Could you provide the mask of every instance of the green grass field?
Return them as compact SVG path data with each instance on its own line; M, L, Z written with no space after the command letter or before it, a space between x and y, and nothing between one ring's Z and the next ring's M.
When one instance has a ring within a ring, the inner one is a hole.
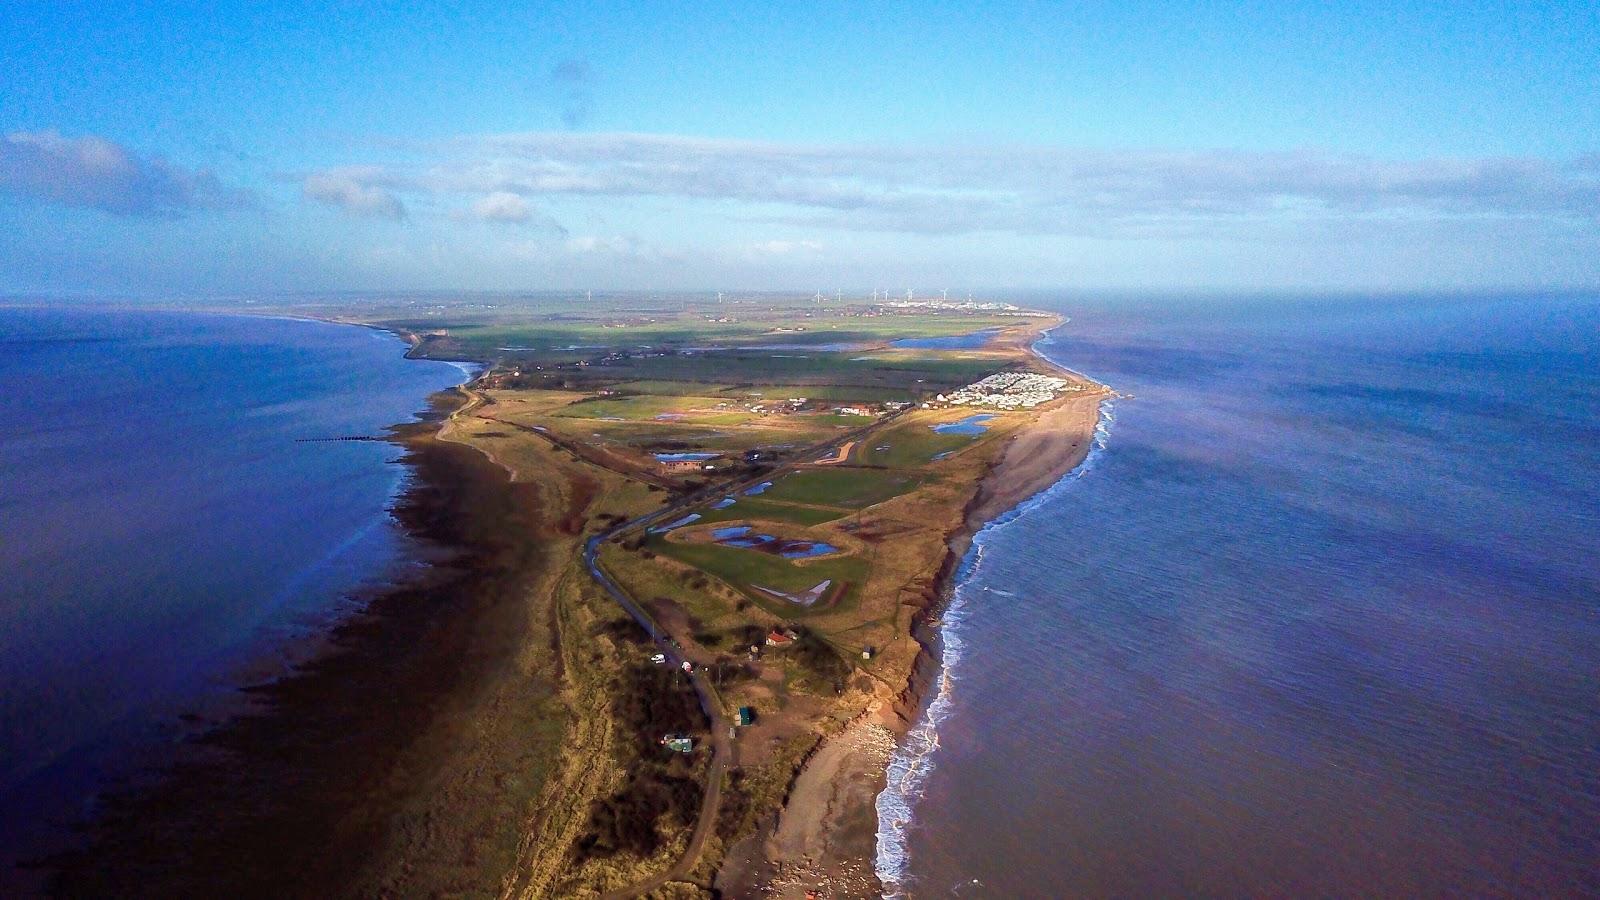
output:
M810 396L807 388L827 388L846 398L852 390L897 391L900 400L965 384L997 369L993 359L939 351L888 351L875 353L847 352L726 350L683 355L623 359L568 372L587 381L703 382L712 385L739 384L759 372L764 385L778 387L779 396ZM726 396L739 396L737 387Z
M862 464L886 466L892 468L913 468L927 465L937 454L957 451L972 444L979 436L935 432L928 424L921 422L906 422L871 437L860 446L853 455L854 460ZM886 446L886 450L877 449Z
M834 467L804 470L781 477L762 497L773 501L805 503L854 509L871 506L914 489L922 480L915 476L877 470Z
M722 393L739 398L783 399L800 396L815 400L843 403L873 403L910 401L913 391L901 389L846 385L779 385L757 384L753 385L742 385L726 388Z
M716 410L717 403L728 401L701 396L640 395L636 396L604 398L580 401L558 410L554 415L571 418L618 418L626 420L648 420L662 414L684 414L685 418L700 418L714 415L718 416L741 415L738 410ZM704 412L691 412L691 410L704 410ZM749 418L749 414L742 414L744 418ZM737 418L732 421L743 421Z
M828 413L805 415L804 420L813 424L834 427L858 427L869 424L876 420L876 416L865 416Z
M803 592L825 579L850 585L845 594L830 610L837 611L844 603L852 602L868 572L868 560L852 555L823 558L799 564L768 553L742 548L731 548L712 543L691 544L669 541L656 536L647 545L650 549L698 568L736 587L764 608L777 614L791 617L816 611L772 597L753 589L757 585L786 592Z
M739 496L734 505L721 509L713 509L708 506L695 509L702 516L701 523L710 523L739 520L769 521L811 526L835 520L844 516L847 510L835 508L804 506L769 501L759 495L750 497Z
M712 384L690 381L635 380L611 384L611 389L628 393L682 396L700 396L723 393L732 389L733 385Z
M714 322L700 316L667 311L644 314L597 310L577 316L566 315L528 322L525 315L512 316L513 322L491 314L472 316L463 311L433 319L401 318L390 323L419 331L447 329L454 338L466 345L547 348L672 344L684 346L786 344L874 343L909 337L942 337L1019 324L1014 317L984 315L915 313L874 316L847 316L826 310L811 311L791 307L748 311L732 322Z

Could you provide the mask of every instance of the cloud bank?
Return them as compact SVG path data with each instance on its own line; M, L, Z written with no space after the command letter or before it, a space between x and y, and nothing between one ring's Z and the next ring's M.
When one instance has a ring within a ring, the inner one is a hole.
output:
M710 205L742 219L833 229L920 234L1002 233L1126 238L1190 236L1277 224L1534 220L1591 231L1600 220L1600 155L1560 161L1531 158L1455 158L1392 160L1312 152L1191 151L1108 151L1029 147L809 145L640 134L531 133L467 137L412 147L422 162L338 170L306 180L340 178L348 195L389 210L400 209L399 195L474 197L512 211L509 198L671 198Z
M121 145L97 136L67 137L49 130L36 132L13 132L0 137L0 192L30 201L97 210L123 216L179 217L195 210L236 208L252 202L249 193L224 186L211 172L178 167L159 157L143 157Z

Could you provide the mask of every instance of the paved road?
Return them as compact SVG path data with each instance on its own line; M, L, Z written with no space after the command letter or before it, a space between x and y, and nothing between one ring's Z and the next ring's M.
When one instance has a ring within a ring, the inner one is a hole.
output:
M839 446L862 439L866 434L893 421L902 413L896 413L806 450L770 473L736 479L698 490L646 515L628 520L590 538L584 547L584 565L597 584L652 636L653 641L671 665L680 667L686 658L670 636L658 630L652 618L598 563L598 550L608 539L638 528L647 528L715 496L738 492L763 481L777 478L787 468L833 454ZM688 676L701 707L710 721L710 738L713 754L707 777L707 788L692 836L682 858L673 867L649 879L606 895L607 899L643 896L671 881L685 880L696 865L719 813L723 784L735 752L732 730L717 693L703 670L697 669Z

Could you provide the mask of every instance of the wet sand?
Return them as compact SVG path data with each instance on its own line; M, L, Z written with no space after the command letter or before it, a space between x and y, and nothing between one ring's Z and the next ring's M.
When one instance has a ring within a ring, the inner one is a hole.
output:
M67 896L330 896L406 892L406 867L477 851L469 826L482 826L495 809L475 810L478 821L438 821L441 796L491 795L463 783L461 755L486 722L485 710L503 683L518 679L515 658L531 632L524 590L544 565L537 537L537 488L508 482L504 471L475 450L435 438L441 419L462 400L459 393L436 395L430 421L396 430L415 478L395 510L403 525L432 549L432 561L414 579L372 596L363 611L332 631L329 651L285 678L247 690L257 712L229 720L178 750L178 762L146 785L107 797L97 818L84 827L85 846L51 861L54 893ZM539 683L522 677L523 701L536 701ZM456 887L470 889L470 872Z

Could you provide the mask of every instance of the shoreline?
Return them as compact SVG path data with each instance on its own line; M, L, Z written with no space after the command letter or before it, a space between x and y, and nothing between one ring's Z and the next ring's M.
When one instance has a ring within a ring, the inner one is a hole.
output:
M415 437L443 420L437 413L437 397L456 389L421 386L389 411L396 419L378 427L364 424L362 439L392 446L374 471L388 482L370 517L323 548L327 555L291 572L320 574L328 562L378 528L395 531L394 551L378 564L349 569L353 576L339 585L322 585L304 596L317 598L317 605L252 630L232 643L214 646L179 690L157 695L147 706L123 712L90 740L70 748L17 780L7 792L35 823L14 831L15 839L0 856L0 884L24 897L42 892L55 877L62 860L83 858L91 835L109 807L146 792L180 770L215 756L214 736L234 721L262 716L277 684L316 666L335 652L342 629L366 613L382 596L414 586L451 553L401 520L416 488ZM243 320L264 319L298 323L345 324L302 317L259 315L243 310L94 305L83 312ZM386 341L376 353L390 359L395 347ZM463 371L460 384L470 382L471 374ZM402 359L413 345L404 341ZM260 593L263 604L273 598Z
M241 689L264 713L221 722L184 748L185 760L156 785L109 799L88 829L89 846L57 858L68 893L182 893L185 885L230 885L246 896L270 872L278 889L326 894L403 890L415 857L441 853L440 842L417 829L450 830L452 839L485 816L446 804L479 787L449 768L483 755L462 746L463 731L514 692L528 690L507 661L537 644L541 636L509 594L481 602L469 596L477 582L506 577L528 590L558 566L538 545L539 508L546 484L519 480L516 468L479 445L451 440L452 422L479 402L466 382L433 395L421 420L390 429L414 474L396 502L395 517L424 550L416 580L379 588L317 641L325 650L277 680ZM966 556L978 532L1076 470L1088 453L1105 388L1032 353L1033 367L1091 386L1042 407L1011 435L976 485L906 632L918 645L905 685L883 684L863 711L810 751L773 823L752 837L784 846L786 856L756 876L788 886L780 895L802 897L805 887L827 886L830 896L879 896L884 891L875 872L878 820L876 805L891 761L929 701L943 663L937 617L949 604ZM519 557L515 572L479 577L478 557L490 543ZM305 321L366 327L400 337L413 359L419 335L381 326L321 317L292 316ZM415 689L400 692L415 709L373 711L367 707L398 701L396 683L377 676L399 670ZM427 634L442 629L453 634L458 658L424 645ZM1006 344L1030 347L1061 320L1026 329ZM432 596L458 607L449 614L401 602ZM720 867L738 879L742 852L731 846ZM522 738L518 723L497 725L499 739ZM441 539L452 529L477 533L464 543ZM818 843L829 849L816 858L790 865ZM460 672L461 653L488 667ZM389 718L348 733L365 716ZM252 858L240 859L229 848L248 847Z
M944 641L939 620L951 603L977 536L987 527L998 524L1080 468L1093 450L1103 402L1116 396L1110 388L1056 364L1036 351L1035 344L1066 321L1063 317L1046 328L1030 330L1022 343L1041 369L1087 386L1040 409L1037 418L1011 436L963 511L961 525L947 537L945 554L929 591L930 601L913 612L908 636L919 646L906 684L890 697L880 697L836 732L819 741L802 763L777 818L730 851L718 885L733 896L764 889L769 895L800 900L808 888L822 888L833 898L893 896L894 892L878 878L877 856L880 828L878 800L888 786L889 768L935 698L944 663Z
M84 822L79 845L31 864L45 873L53 891L71 895L166 896L204 891L250 896L272 893L343 895L381 886L388 877L387 866L420 825L414 821L431 783L461 748L443 738L513 665L528 632L520 600L523 586L549 567L527 521L538 500L536 486L513 483L499 463L445 436L452 416L470 403L468 380L429 396L414 421L390 426L385 438L399 445L410 474L391 503L392 515L418 548L409 577L372 585L352 597L351 611L305 642L310 648L285 675L235 690L247 711L221 720L173 749L173 762L139 774L135 787L110 787Z

